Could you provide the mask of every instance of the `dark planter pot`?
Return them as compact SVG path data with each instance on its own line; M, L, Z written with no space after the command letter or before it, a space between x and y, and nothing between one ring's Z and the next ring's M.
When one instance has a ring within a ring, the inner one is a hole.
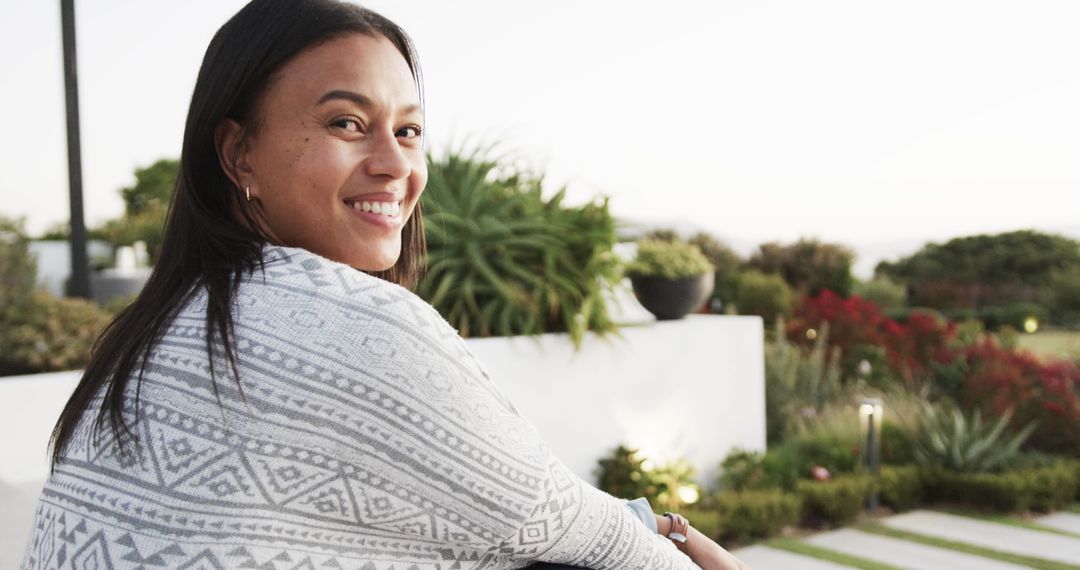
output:
M670 320L679 319L702 305L710 296L714 287L714 274L710 272L696 277L676 280L649 276L635 276L630 278L635 296L641 304L659 320Z

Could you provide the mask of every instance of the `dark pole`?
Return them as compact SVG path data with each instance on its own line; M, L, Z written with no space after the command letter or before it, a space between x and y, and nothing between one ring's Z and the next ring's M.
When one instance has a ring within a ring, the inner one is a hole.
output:
M66 100L68 164L70 204L70 243L72 270L68 292L69 296L89 298L90 292L86 229L84 221L81 168L81 154L78 101L76 51L74 0L61 0L64 69Z

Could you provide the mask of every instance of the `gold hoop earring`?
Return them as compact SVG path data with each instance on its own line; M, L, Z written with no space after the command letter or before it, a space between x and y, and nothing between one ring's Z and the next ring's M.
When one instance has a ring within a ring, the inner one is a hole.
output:
M246 201L250 202L251 200L250 190L250 186L245 186L245 191Z

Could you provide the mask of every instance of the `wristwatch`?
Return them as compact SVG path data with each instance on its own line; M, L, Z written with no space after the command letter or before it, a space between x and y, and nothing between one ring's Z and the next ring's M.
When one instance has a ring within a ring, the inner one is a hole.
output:
M684 517L676 513L666 512L662 515L671 521L671 529L667 536L681 552L685 549L688 537L690 526L688 520Z

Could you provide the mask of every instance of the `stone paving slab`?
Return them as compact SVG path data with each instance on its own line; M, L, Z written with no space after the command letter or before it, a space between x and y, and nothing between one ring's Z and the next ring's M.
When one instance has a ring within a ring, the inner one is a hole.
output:
M817 546L890 565L907 570L1031 570L1027 567L956 551L850 529L842 529L805 538L804 542Z
M732 551L734 556L755 570L852 570L849 566L842 565L801 555L786 551L759 545L755 545Z
M1070 533L1080 534L1080 514L1061 512L1037 518L1033 522Z
M1080 538L1074 538L949 514L927 511L914 511L884 519L882 523L892 528L964 543L1015 554L1070 564L1080 564Z

